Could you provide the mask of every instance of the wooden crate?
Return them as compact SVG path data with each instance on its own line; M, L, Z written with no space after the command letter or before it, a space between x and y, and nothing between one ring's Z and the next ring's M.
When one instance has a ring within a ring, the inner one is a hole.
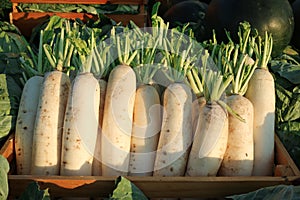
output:
M300 174L299 170L293 161L277 136L275 137L275 162L276 166L274 172L274 176L260 176L238 177L130 177L126 177L135 183L149 198L162 197L188 197L217 198L224 197L229 195L246 193L264 187L282 184L290 185L299 183L300 178ZM70 196L83 197L94 197L98 196L107 197L113 190L116 177L88 176L46 176L14 175L14 139L12 135L1 149L0 153L8 159L11 164L11 170L9 176L10 199L21 194L29 183L36 180L42 188L49 188L50 195L53 197L66 197Z
M68 12L64 13L60 12L18 12L17 7L19 3L25 3L48 4L54 3L71 4L110 4L139 5L139 14L107 14L105 15L117 22L122 22L125 26L131 20L136 23L139 27L143 27L146 25L147 17L147 13L145 9L146 4L148 0L11 0L13 7L12 11L10 14L10 22L16 25L20 30L23 35L27 37L30 37L32 30L35 26L43 21L50 16L55 15L70 19L74 19L78 18L84 21L90 19L97 19L97 16L89 13L82 13Z

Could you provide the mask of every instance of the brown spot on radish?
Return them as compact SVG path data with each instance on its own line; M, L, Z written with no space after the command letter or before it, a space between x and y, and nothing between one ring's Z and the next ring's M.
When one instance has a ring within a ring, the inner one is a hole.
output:
M163 151L163 155L167 155L167 152L165 151Z
M174 168L172 166L170 169L170 172L173 172L174 170Z
M168 130L167 128L166 132L170 132L169 128Z
M18 156L21 156L23 154L19 153L18 152Z
M65 161L62 162L64 166L65 165L68 163Z
M245 153L246 157L248 157L248 153Z
M133 148L136 148L136 144L133 144Z
M69 137L66 137L66 140L69 140Z
M28 127L26 126L22 128L25 130L27 130Z
M27 110L24 110L21 112L26 113L27 113Z
M164 164L167 162L164 160L161 162Z
M17 151L21 151L21 148L18 148Z
M131 151L134 153L137 151L133 150Z
M65 151L68 151L70 149L66 148L65 147Z

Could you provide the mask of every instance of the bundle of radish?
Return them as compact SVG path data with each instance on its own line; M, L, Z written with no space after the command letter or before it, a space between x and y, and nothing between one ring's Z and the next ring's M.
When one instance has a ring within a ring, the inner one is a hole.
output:
M206 50L203 57L204 61L204 65L199 70L200 82L198 82L198 87L203 89L204 96L206 100L206 103L200 110L196 131L193 138L193 142L188 161L186 173L186 176L216 176L221 164L227 146L228 132L228 119L227 108L221 97L233 78L231 74L226 77L221 75L220 71L214 71L211 69L207 69L206 63L209 56L208 52ZM190 74L189 79L190 84L195 86L196 82L195 79ZM198 88L192 87L193 91L197 92Z
M127 175L129 167L129 162L131 142L132 125L133 111L136 88L136 76L134 71L130 65L137 53L137 51L132 50L129 36L131 33L125 32L113 36L116 44L117 54L120 64L113 68L109 75L106 92L102 126L101 143L101 151L102 173L103 176L112 176Z
M231 84L229 95L226 100L227 105L238 115L236 116L229 113L229 122L228 145L219 171L219 175L224 176L248 176L252 175L254 156L253 126L254 108L250 100L243 96L247 89L248 83L256 67L256 62L255 64L246 52L252 52L251 47L254 41L249 37L251 30L250 25L245 23L240 25L238 34L240 39L240 44L234 44L232 41L225 45L224 53L221 55L225 60L221 70L223 74L232 73L234 77Z
M254 123L253 127L254 141L254 166L252 175L257 175L261 176L266 175L272 175L273 171L274 161L274 146L275 112L275 86L274 79L272 75L268 69L268 64L272 50L272 36L268 35L268 33L265 33L265 37L263 42L260 36L258 37L259 41L257 42L254 50L257 56L258 66L255 70L249 82L247 92L246 90L245 97L251 101L254 107Z
M161 110L160 97L157 90L153 84L153 77L159 67L154 62L157 49L158 40L150 34L146 32L139 32L138 36L143 39L136 43L136 49L140 50L134 60L133 69L135 70L137 79L137 87L134 106L133 117L133 124L131 140L131 150L129 164L129 175L134 176L151 176L153 172L156 152L161 124Z
M154 168L153 176L184 176L189 152L192 141L192 93L190 87L185 82L186 73L193 64L196 54L193 54L193 41L190 37L186 38L184 34L174 29L170 31L169 37L163 40L165 48L162 52L163 57L162 64L168 68L166 76L170 79L172 83L166 87L163 96L163 111L161 131L159 139Z

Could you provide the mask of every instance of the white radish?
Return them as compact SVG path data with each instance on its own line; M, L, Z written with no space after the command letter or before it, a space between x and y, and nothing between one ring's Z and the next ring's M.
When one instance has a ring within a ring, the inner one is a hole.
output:
M192 147L189 156L186 173L186 176L216 176L224 156L227 145L228 133L228 116L226 108L222 102L221 97L233 77L231 75L225 79L219 72L213 72L211 69L206 71L206 66L200 69L200 75L205 85L203 92L207 103L200 109L197 126L193 139Z
M137 63L133 67L136 73L137 82L138 86L136 91L133 115L133 123L131 141L131 148L129 164L129 176L152 176L154 168L154 164L161 125L161 107L160 96L158 92L158 85L154 83L154 77L159 67L153 64L157 53L157 47L158 41L153 35L146 32L141 32L136 28L138 37L143 38L142 48L139 39L136 45L139 50L134 63Z
M253 174L251 175L258 176L268 176L272 175L273 171L274 163L274 155L275 113L275 86L274 79L272 75L269 71L267 66L270 56L272 49L272 36L268 37L267 32L264 40L264 48L258 48L265 50L262 52L257 51L260 62L258 63L259 67L255 69L254 73L249 82L247 90L245 96L252 102L254 109L254 124L253 128L254 140L254 161Z
M183 176L185 172L187 161L192 140L192 93L190 88L186 84L182 83L171 83L166 89L164 93L163 108L163 116L162 125L156 156L153 175L156 176Z
M29 175L31 170L32 145L33 139L33 134L36 116L40 94L40 92L43 80L43 76L34 76L27 80L24 86L20 102L17 120L16 124L15 137L16 164L17 170L17 175Z
M224 176L251 176L253 168L254 152L253 129L253 122L254 112L252 103L245 97L243 96L246 90L248 82L253 73L255 69L255 64L250 64L246 61L249 57L244 54L240 53L236 55L238 62L231 62L230 67L234 77L231 86L232 86L230 95L227 97L226 102L229 107L232 111L229 115L229 125L228 142L226 151L219 171L219 175ZM236 44L235 49L239 48ZM249 73L245 73L246 70Z
M252 175L254 155L253 129L253 105L248 99L241 95L237 94L233 94L227 98L226 102L228 106L242 118L245 120L243 122L235 116L229 113L229 125L228 142L227 147L219 173L220 176L250 176Z
M71 90L64 119L64 127L62 147L62 152L60 174L63 175L80 175L84 176L92 175L92 165L98 131L99 112L100 96L100 88L98 82L92 73L85 72L77 75L73 81Z
M59 173L60 162L61 152L61 140L63 128L63 120L68 97L70 85L70 80L68 76L64 73L59 71L52 71L45 74L41 89L40 98L37 111L33 136L32 151L32 157L31 174L38 175L58 175Z
M106 79L110 71L110 66L113 62L112 58L111 45L107 45L107 43L105 42L101 42L98 46L94 48L90 56L92 67L91 65L91 70L94 75L98 81L100 86L100 94L99 117L99 126L94 156L92 167L92 174L96 176L100 176L102 172L101 153L101 136L103 117L105 101L107 83Z
M129 165L129 175L134 176L151 176L153 172L156 152L161 124L161 113L160 98L157 91L155 87L146 84L139 86L136 92L134 107L133 120L133 126L131 142L131 151Z
M129 162L131 142L133 111L136 88L136 77L135 73L131 67L127 65L118 65L110 73L107 85L106 94L103 117L101 141L101 151L102 173L103 176L110 176L127 175L129 167Z

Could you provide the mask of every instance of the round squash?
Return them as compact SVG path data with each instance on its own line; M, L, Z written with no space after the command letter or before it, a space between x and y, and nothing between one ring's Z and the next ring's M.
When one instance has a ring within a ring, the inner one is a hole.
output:
M272 34L274 43L273 46L272 56L275 57L281 54L285 47L290 43L294 29L294 20L292 8L288 0L212 0L208 6L205 18L206 26L206 37L211 39L212 30L215 29L218 40L227 40L224 29L230 31L232 38L236 38L236 35L239 23L243 21L248 21L252 27L257 29L259 34L263 36L266 30L267 31Z

